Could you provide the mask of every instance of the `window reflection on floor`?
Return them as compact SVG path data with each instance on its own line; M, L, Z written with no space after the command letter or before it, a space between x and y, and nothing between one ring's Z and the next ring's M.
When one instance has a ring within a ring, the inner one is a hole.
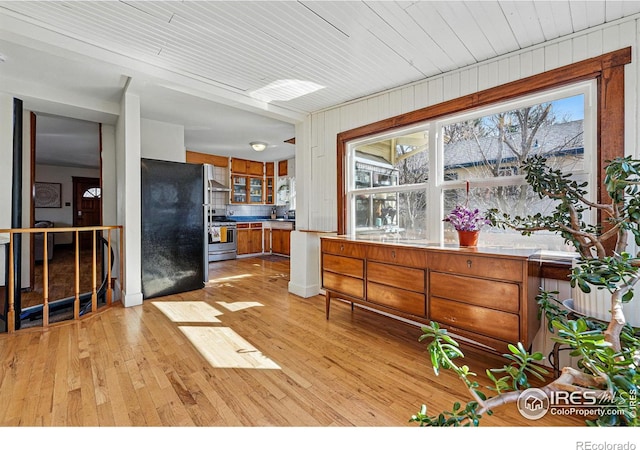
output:
M219 305L223 307L232 312L234 312L253 307L258 307L263 306L260 302L235 302L231 303L225 302L215 302Z
M271 360L265 356L248 342L230 328L226 327L220 327L182 326L178 327L198 350L201 354L213 367L224 368L267 369L280 369L280 367Z
M165 301L163 302L151 302L155 306L173 322L207 322L218 323L221 321L216 317L224 314L205 302L199 301L185 301L173 302Z
M280 369L280 367L229 327L216 326L222 321L217 317L225 314L204 301L155 301L151 303L158 308L167 318L176 323L197 323L202 325L192 326L178 326L179 330L185 335L198 351L213 367L222 368L265 369ZM263 306L260 302L216 302L231 313L249 308Z

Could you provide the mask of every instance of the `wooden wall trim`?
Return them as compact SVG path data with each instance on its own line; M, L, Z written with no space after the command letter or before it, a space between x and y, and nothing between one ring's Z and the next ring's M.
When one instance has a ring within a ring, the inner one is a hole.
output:
M354 140L467 110L562 86L581 81L596 80L598 87L598 140L597 144L598 158L598 171L601 177L607 160L624 155L624 65L631 63L631 47L622 49L498 86L386 119L342 132L337 135L337 222L338 234L344 234L346 230L345 160L348 142ZM598 178L599 191L602 178Z

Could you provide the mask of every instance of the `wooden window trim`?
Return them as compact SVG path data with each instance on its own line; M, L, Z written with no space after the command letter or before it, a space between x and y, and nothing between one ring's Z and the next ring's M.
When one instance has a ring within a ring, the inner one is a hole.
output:
M597 198L600 203L606 192L603 188L604 170L607 161L624 155L624 66L631 62L631 47L622 49L488 89L407 113L339 133L337 137L337 224L338 234L346 234L346 210L345 163L348 145L350 141L374 135L475 108L582 81L596 80L598 105L597 118L597 151L598 157Z

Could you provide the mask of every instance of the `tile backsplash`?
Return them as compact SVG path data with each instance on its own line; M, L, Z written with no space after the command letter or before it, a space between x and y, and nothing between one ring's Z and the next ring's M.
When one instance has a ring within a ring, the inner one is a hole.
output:
M226 206L227 216L234 216L238 217L249 216L262 216L266 217L270 216L271 212L274 207L273 205L247 205L231 204ZM276 213L278 217L282 217L289 210L287 206L276 206Z
M213 192L211 196L211 201L214 208L225 209L229 201L229 192ZM214 166L214 172L213 174L214 180L226 186L229 186L229 181L228 168L222 167Z

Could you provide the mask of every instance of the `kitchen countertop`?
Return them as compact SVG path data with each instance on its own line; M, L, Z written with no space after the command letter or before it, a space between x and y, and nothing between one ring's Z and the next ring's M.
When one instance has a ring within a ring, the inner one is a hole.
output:
M270 217L256 216L231 216L227 218L237 221L235 222L263 222L267 221L286 222L294 222L295 224L295 219L289 219L281 218L271 219Z

